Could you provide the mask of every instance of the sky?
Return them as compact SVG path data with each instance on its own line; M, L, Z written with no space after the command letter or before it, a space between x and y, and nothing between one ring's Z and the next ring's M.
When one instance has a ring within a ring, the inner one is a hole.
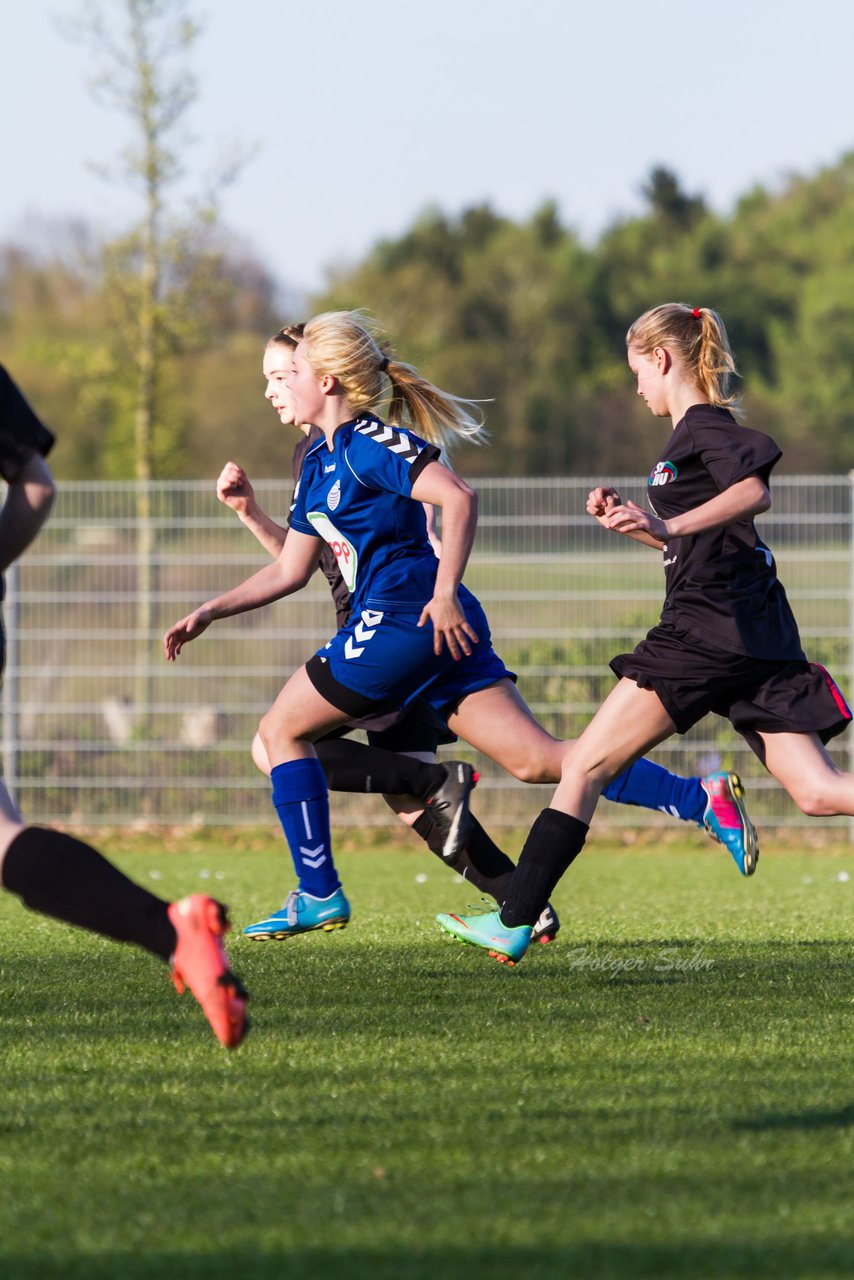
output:
M197 98L182 123L185 176L170 197L175 206L203 190L211 172L237 149L252 155L221 199L222 219L286 291L321 290L329 267L354 265L378 239L399 237L426 208L437 207L452 216L481 201L514 220L528 218L546 199L556 200L562 221L591 243L612 221L642 210L641 187L654 165L672 168L685 190L725 214L755 185L777 190L791 174L810 175L854 149L854 117L850 65L854 36L854 5L847 0L719 0L714 5L651 0L314 0L301 7L270 0L189 0L204 29L185 60L198 84ZM0 0L4 52L0 91L4 162L0 198L0 241L22 240L58 220L81 219L108 235L126 227L139 210L138 195L118 180L105 181L91 167L113 163L132 135L129 119L95 100L89 83L95 67L91 51L64 35L64 26L86 0ZM107 13L120 17L124 0L104 0Z

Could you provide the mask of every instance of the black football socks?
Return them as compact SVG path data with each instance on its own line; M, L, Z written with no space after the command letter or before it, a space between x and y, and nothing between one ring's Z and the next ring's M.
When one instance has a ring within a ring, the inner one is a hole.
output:
M387 795L408 795L422 800L445 781L447 772L443 765L428 763L413 757L344 738L317 741L313 746L325 774L330 791Z
M41 827L27 827L9 844L0 872L3 886L21 898L27 907L59 920L99 933L115 940L135 943L167 961L174 952L177 940L175 930L168 916L168 904L131 881L92 847L66 834Z
M546 808L537 817L528 835L501 911L501 922L506 926L534 925L550 898L558 882L584 846L589 826L576 818L554 809Z
M495 844L476 818L471 815L473 825L465 846L451 863L443 858L443 837L436 829L429 810L425 810L412 826L434 854L479 890L492 896L500 904L507 892L515 867L510 858Z

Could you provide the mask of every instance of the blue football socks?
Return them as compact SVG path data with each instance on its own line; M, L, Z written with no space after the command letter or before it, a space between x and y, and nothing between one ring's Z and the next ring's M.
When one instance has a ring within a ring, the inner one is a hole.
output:
M605 798L617 803L657 810L698 824L702 823L708 798L697 777L685 778L671 773L662 767L642 758L612 781L603 791Z
M323 769L315 757L283 763L272 768L273 799L293 860L300 889L315 897L326 898L341 885L332 859L328 793Z

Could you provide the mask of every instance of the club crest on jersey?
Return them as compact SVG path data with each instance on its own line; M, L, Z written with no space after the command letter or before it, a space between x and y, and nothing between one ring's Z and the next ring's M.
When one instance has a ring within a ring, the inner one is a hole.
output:
M651 487L656 487L664 485L676 479L678 475L678 470L672 462L668 461L658 462L649 477L648 484Z
M341 500L341 487L339 478L335 483L330 490L327 496L327 505L331 511L335 511Z

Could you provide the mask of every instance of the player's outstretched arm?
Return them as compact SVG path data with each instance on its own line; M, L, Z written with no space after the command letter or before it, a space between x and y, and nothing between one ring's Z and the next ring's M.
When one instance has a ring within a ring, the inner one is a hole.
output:
M307 584L316 568L323 544L320 539L291 530L278 559L260 570L235 588L203 604L171 627L162 639L166 661L174 661L185 644L199 637L216 620L256 609L294 593Z
M34 454L20 469L8 489L6 500L0 513L0 572L5 571L26 549L34 539L47 519L54 500L56 489L49 467L40 455Z
M276 523L259 505L252 485L244 469L230 460L224 466L216 482L216 490L218 499L232 509L241 521L273 558L279 558L288 531Z

